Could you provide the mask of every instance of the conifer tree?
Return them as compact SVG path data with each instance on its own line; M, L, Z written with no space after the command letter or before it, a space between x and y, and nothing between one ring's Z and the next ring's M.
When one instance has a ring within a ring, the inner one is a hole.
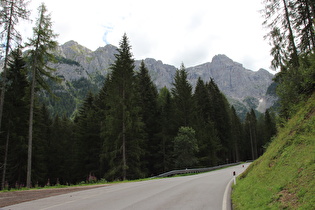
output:
M210 117L213 113L213 107L210 101L210 96L206 86L202 80L198 78L194 95L193 97L195 105L195 111L193 127L196 132L196 137L198 141L199 151L198 156L200 165L203 167L208 167L217 164L218 159L216 154L219 148L219 143L218 134L214 124Z
M7 78L8 84L6 90L6 100L4 104L4 107L6 111L3 116L3 120L5 123L3 127L4 133L3 137L6 141L5 146L3 171L2 174L2 183L1 188L4 189L4 184L6 180L8 162L10 162L10 168L8 168L9 175L7 180L12 183L12 182L16 182L20 185L24 180L25 182L22 169L24 168L25 164L22 160L26 160L26 156L22 156L26 154L26 152L24 149L26 146L27 124L27 109L28 99L27 90L29 86L26 76L25 60L22 57L22 51L18 48L10 53L10 60L8 64L8 73Z
M192 167L198 163L198 158L197 160L196 154L199 150L196 137L195 136L195 130L190 127L180 127L177 135L174 140L174 151L175 163L175 167L180 169L185 168Z
M300 100L304 100L304 97L308 97L314 90L314 73L313 68L310 68L313 59L315 40L314 32L315 24L314 20L315 14L314 6L315 4L314 0L264 0L265 7L263 11L262 11L265 18L264 25L271 31L265 36L270 39L270 42L272 47L271 54L273 57L272 66L281 70L282 71L275 76L275 81L279 83L277 90L277 94L280 99L280 117L285 120L289 118L291 114L295 112L294 107Z
M213 106L213 113L211 113L210 117L213 122L214 122L216 130L218 131L218 136L220 143L221 148L218 155L221 160L221 162L225 163L230 161L232 158L233 145L231 139L231 119L230 108L227 100L223 94L222 94L217 86L213 80L212 78L207 85L210 96L210 100Z
M245 127L247 135L247 144L250 145L250 152L252 160L258 159L257 158L257 122L256 115L253 109L252 108L250 113L249 111L246 116L245 123Z
M33 183L36 185L42 186L46 184L47 180L47 175L49 178L49 173L51 173L49 166L50 162L45 162L50 159L47 158L49 149L47 146L49 142L51 142L53 137L52 134L52 125L53 121L47 107L44 103L40 105L35 99L34 114L33 139L33 144L32 151L33 149L32 162L32 172L33 170L32 177ZM56 159L60 158L60 154L55 152L50 154ZM58 171L58 168L54 168L52 173ZM53 145L52 148L57 145Z
M274 44L271 54L274 58L272 62L274 68L280 67L283 71L286 62L290 61L293 66L298 67L299 63L298 58L298 52L294 28L293 27L293 23L292 18L293 14L291 10L290 4L290 0L265 0L265 9L262 11L265 18L263 25L270 28L270 32L265 36L271 40L275 39L281 39L281 42L271 42Z
M239 117L237 116L235 108L232 105L231 110L231 130L232 136L231 134L232 139L233 149L233 162L239 162L240 160L240 146L242 138L242 126Z
M15 47L20 45L21 37L20 33L18 32L16 28L18 24L20 19L24 19L24 20L28 19L29 12L26 8L27 3L23 0L1 0L0 21L0 25L3 30L0 34L0 40L5 43L4 48L5 46L4 58L3 71L1 76L1 80L0 101L0 132L1 132L3 109L5 97L5 91L7 83L7 70L9 59L10 50L14 49ZM1 55L0 59L2 59Z
M265 112L264 116L264 120L265 130L264 129L266 139L265 139L264 143L266 144L267 142L271 141L271 139L277 132L277 130L274 116L270 112L268 108Z
M99 172L100 166L101 141L100 134L101 125L100 125L98 116L97 115L97 109L95 105L95 100L93 94L89 93L82 106L79 111L77 118L75 119L76 123L76 134L77 146L76 163L76 167L78 174L79 179L82 180L90 175L90 174L99 178L101 176Z
M177 126L178 128L182 126L186 127L191 125L193 109L192 91L192 87L188 82L187 77L187 73L184 64L182 64L180 69L176 71L176 72L173 85L174 86L171 91L174 99L174 105L177 121Z
M173 169L173 151L174 147L173 140L175 137L177 133L177 128L174 122L176 120L176 116L174 116L174 110L173 99L172 99L170 91L165 87L160 90L158 99L158 103L160 116L160 132L159 137L161 140L159 148L159 152L162 157L162 161L158 164L162 165L158 168L160 168L164 171L161 172L164 172L169 171Z
M138 103L138 98L135 85L134 60L132 57L131 46L125 33L119 45L118 53L115 54L116 60L111 67L112 73L111 71L110 84L108 90L108 103L109 109L106 115L105 132L103 132L104 142L104 157L107 161L110 168L106 174L107 179L117 179L136 178L144 176L141 166L140 160L144 152L142 149L144 136L143 135L143 123L140 114L140 109Z
M136 75L137 82L136 85L136 89L139 98L138 101L139 104L141 117L144 124L144 132L146 136L145 141L145 145L146 153L144 159L147 162L145 167L149 169L149 174L153 174L157 173L158 168L157 164L163 159L158 152L159 142L157 134L159 130L158 117L157 96L158 94L157 89L153 83L149 74L149 72L142 60L139 71Z
M30 115L29 122L29 135L28 152L27 183L26 185L29 189L31 186L31 180L32 150L33 128L33 117L34 109L35 93L35 89L37 85L49 91L49 88L45 80L47 77L57 81L57 78L50 73L55 70L47 66L47 61L53 60L54 58L53 54L51 54L51 50L55 49L57 45L57 42L53 40L56 36L53 32L51 27L52 27L51 19L47 12L46 6L42 2L42 4L38 9L39 17L36 23L36 27L33 28L33 32L34 34L32 39L29 39L29 43L26 45L33 48L28 51L29 60L29 64L31 71L31 80L32 78L31 87Z

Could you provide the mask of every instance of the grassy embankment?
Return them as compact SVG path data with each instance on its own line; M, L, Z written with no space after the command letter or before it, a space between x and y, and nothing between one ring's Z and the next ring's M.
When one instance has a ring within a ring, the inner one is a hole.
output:
M299 110L295 116L291 118L283 128L280 128L278 134L268 147L266 153L258 159L240 176L236 186L234 186L232 197L235 210L252 209L315 209L315 93L313 96L306 102L299 105Z

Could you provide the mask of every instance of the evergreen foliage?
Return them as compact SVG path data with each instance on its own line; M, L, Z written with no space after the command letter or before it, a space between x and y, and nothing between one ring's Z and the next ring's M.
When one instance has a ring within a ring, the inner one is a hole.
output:
M9 55L12 50L17 46L19 47L21 44L21 37L20 33L17 29L18 24L21 19L28 20L29 12L26 7L27 3L23 0L17 0L13 1L5 0L1 0L0 7L0 26L1 28L0 39L2 43L5 43L3 47L5 48L4 57L3 70L1 74L0 86L0 133L2 130L2 123L4 104L6 90L7 80L7 71L9 60ZM0 59L2 59L2 56L0 56Z
M158 136L160 140L159 145L159 149L158 154L162 157L162 161L155 164L159 164L162 171L163 172L169 171L173 169L173 149L174 147L173 140L177 133L177 129L176 129L174 121L176 120L174 112L174 104L173 99L169 90L165 87L160 90L158 97L158 110L160 118L159 117L160 130Z
M275 116L270 112L260 115L253 111L247 114L248 119L242 123L212 79L207 84L199 78L194 93L188 81L184 65L178 70L174 78L174 87L170 90L165 87L158 91L149 76L147 68L142 61L140 69L136 71L128 39L125 34L120 43L115 62L111 68L111 73L104 79L102 89L97 92L92 85L85 80L74 81L69 88L73 89L72 95L76 95L75 90L80 91L80 87L90 85L83 91L89 90L70 120L68 113L60 116L50 110L45 101L34 100L34 114L32 183L39 186L65 184L74 184L82 182L93 182L100 179L113 180L133 179L154 175L178 168L195 167L207 167L236 161L252 159L251 153L252 149L256 151L254 158L261 155L275 132ZM6 139L9 139L8 162L4 178L9 187L22 187L26 182L27 132L28 115L26 109L29 109L29 94L31 85L26 78L25 62L17 52L10 67L8 94L4 122L13 122L6 125L0 139L1 151L5 151ZM255 130L257 139L255 144L251 144L250 132ZM54 102L57 98L50 97L50 103ZM49 86L53 86L52 81L47 80ZM47 94L41 90L40 94ZM4 152L0 154L5 158Z
M196 137L198 140L199 150L198 157L199 161L199 165L203 167L207 167L217 165L218 161L219 162L217 154L220 148L220 141L219 141L217 128L215 127L213 115L214 113L214 108L210 98L210 94L206 84L199 78L196 87L194 95L193 95L195 111L194 116L193 127L196 132Z
M24 167L26 162L25 161L27 156L24 148L26 147L27 125L28 116L27 114L29 98L27 92L28 92L29 84L26 77L27 72L25 67L26 63L22 56L22 51L18 48L11 52L7 78L8 84L6 90L6 94L7 96L4 105L5 111L3 117L4 125L2 129L5 131L1 133L1 139L4 146L4 155L2 179L2 190L4 187L6 179L11 182L23 183L26 172ZM8 176L8 179L5 178Z
M197 140L195 136L195 132L192 128L188 127L180 127L177 135L174 140L174 150L175 164L175 168L179 169L192 167L197 164L198 160L195 155L198 151L198 147Z
M140 114L142 121L144 124L143 130L145 135L144 138L144 143L145 155L144 159L146 162L144 166L146 168L148 168L148 174L156 174L157 172L161 172L160 163L163 159L159 151L159 141L158 137L159 127L160 126L158 120L159 116L157 104L157 99L158 91L150 77L149 72L142 60L139 71L136 75L136 91L138 95L138 105L140 109Z
M271 54L273 57L272 66L275 68L279 68L281 72L277 74L275 80L278 84L277 89L277 93L280 98L280 115L283 121L285 121L291 117L296 111L296 104L307 99L313 92L315 87L314 84L315 75L314 66L314 56L315 38L314 34L315 24L314 20L315 16L315 2L312 0L264 0L265 7L263 11L262 11L265 18L264 24L270 31L266 36L270 41L272 47Z
M56 36L53 32L52 27L51 19L47 12L46 7L43 2L38 9L39 17L36 23L36 27L33 28L34 38L30 39L28 44L25 44L29 47L34 47L28 51L29 61L29 67L31 70L31 92L30 107L29 128L28 157L27 178L27 182L26 186L29 188L31 187L32 155L33 128L34 109L35 93L35 87L36 89L38 84L42 88L49 91L49 87L46 82L45 78L49 78L56 81L59 80L50 73L55 70L47 66L47 61L50 61L54 59L54 57L51 52L57 46L57 42L53 40Z
M108 99L107 103L109 108L106 115L105 128L103 133L104 141L104 156L110 168L106 173L107 179L113 179L117 178L123 180L132 178L141 177L145 175L141 167L141 160L144 154L143 148L144 140L144 125L140 115L139 98L136 88L134 69L134 59L132 58L131 49L127 36L125 34L120 42L120 46L116 55L115 53L116 60L111 68L112 70L108 90Z

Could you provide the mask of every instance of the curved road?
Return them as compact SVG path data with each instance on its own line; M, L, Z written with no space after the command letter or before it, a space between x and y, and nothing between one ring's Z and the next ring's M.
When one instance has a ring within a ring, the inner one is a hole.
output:
M226 206L228 210L230 204L225 201L229 199L228 193L229 185L233 178L233 170L237 175L243 172L249 164L244 164L245 168L240 165L206 173L196 175L162 179L156 179L147 181L116 184L94 189L70 193L9 206L2 209L20 210L19 209L27 210L42 209L40 210L80 209L84 210L89 209L127 210L131 209L138 210L159 209L163 210L170 209L174 210L211 209L220 210Z

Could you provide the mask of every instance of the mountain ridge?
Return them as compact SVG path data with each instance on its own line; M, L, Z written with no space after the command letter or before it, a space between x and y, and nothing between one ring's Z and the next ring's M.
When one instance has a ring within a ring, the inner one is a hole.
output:
M218 54L211 59L213 61L186 68L189 82L194 86L200 76L206 83L212 78L218 86L221 91L225 94L231 104L234 105L238 113L245 112L252 108L262 112L267 108L271 107L276 99L275 97L271 97L266 94L268 87L271 85L274 75L264 69L259 69L258 71L254 71L247 69L241 64L234 61L224 54ZM110 65L116 60L115 55L118 49L114 45L108 44L93 51L72 40L57 47L56 54L60 59L57 64L51 64L53 68L57 69L56 74L67 82L77 81L83 78L93 83L100 88L101 83L99 81L107 75L110 71ZM147 58L143 60L155 85L160 89L164 87L172 88L173 79L177 69L175 66L163 63L161 60L157 60L153 58ZM135 60L136 71L139 67L142 60ZM97 82L94 81L96 77Z

